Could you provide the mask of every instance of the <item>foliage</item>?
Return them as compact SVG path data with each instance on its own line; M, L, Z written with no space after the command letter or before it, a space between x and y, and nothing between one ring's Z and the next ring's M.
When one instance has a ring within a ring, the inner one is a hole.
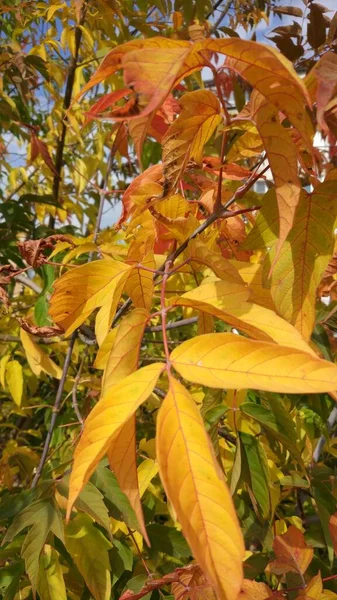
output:
M337 124L337 15L312 0L306 0L301 8L270 0L212 2L122 0L4 1L2 5L0 123L2 176L0 228L0 298L1 302L0 415L2 454L0 461L0 591L5 600L37 598L41 600L181 599L238 600L332 600L337 597L337 499L334 426L337 414L336 320ZM262 22L271 34L264 45L256 40Z

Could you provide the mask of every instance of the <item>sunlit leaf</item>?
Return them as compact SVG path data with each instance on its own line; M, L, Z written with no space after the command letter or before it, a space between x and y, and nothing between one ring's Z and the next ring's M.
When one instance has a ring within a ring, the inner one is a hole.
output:
M167 494L176 512L186 538L197 560L217 593L218 598L229 600L236 600L242 581L242 568L243 544L231 498L216 460L201 417L192 398L184 387L171 377L169 391L160 409L157 420L157 456L159 463L161 477Z
M172 352L171 357L172 364L181 376L192 382L212 387L233 389L248 388L287 393L315 393L335 390L337 386L337 367L333 364L314 356L295 349L266 342L251 340L229 333L218 333L199 336L184 342Z
M27 360L34 374L39 376L43 370L49 375L58 379L60 379L62 375L62 370L42 349L34 340L33 337L22 329L20 329L20 338L25 351L26 352Z

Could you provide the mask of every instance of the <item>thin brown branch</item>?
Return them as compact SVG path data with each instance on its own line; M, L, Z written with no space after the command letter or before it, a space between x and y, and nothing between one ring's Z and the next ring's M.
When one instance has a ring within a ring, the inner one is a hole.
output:
M64 364L61 378L59 384L52 412L51 419L48 430L39 464L36 470L31 486L31 488L35 488L37 485L41 476L48 454L51 441L61 404L64 387L71 360L74 345L77 335L76 330L71 337Z

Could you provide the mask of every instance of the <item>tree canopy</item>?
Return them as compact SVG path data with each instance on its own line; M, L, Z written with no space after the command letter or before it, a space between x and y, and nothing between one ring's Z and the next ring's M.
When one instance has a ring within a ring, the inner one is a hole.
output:
M154 3L124 0L3 0L0 9L0 159L2 182L0 193L0 443L0 593L4 600L160 600L337 600L337 499L335 423L337 419L337 291L336 233L337 229L337 12L315 1L242 0L159 0Z

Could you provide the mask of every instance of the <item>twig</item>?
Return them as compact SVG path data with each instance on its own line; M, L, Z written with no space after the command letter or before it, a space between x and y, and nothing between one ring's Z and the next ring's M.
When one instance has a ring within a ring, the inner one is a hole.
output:
M79 409L77 398L77 391L81 376L84 364L87 356L88 351L87 347L86 350L83 355L78 371L78 372L75 378L74 383L72 390L72 403L74 410L75 413L78 419L78 420L81 424L82 429L83 429L84 421Z
M42 290L42 288L41 287L26 276L21 274L20 274L16 276L15 275L15 280L18 281L38 294L41 294Z
M259 161L248 180L236 190L231 199L224 205L219 213L213 213L175 250L169 255L163 265L158 270L158 274L154 276L154 280L156 280L160 274L164 272L166 263L169 262L173 264L178 257L182 254L187 247L190 241L194 239L203 232L214 222L219 218L230 218L235 214L227 209L238 200L243 198L248 191L263 174L269 169L269 165L263 169L260 173L256 173L259 167L265 159L263 156L263 160ZM113 327L131 306L132 301L129 297L117 312L113 321L112 326Z
M47 459L49 449L52 437L60 407L65 383L75 341L78 333L74 331L71 337L64 364L61 378L59 384L54 404L50 423L44 444L41 458L32 482L31 488L35 488L37 485L42 473L43 468Z
M316 463L319 461L321 453L322 453L326 440L325 436L323 434L319 439L313 453L313 462ZM337 406L334 406L334 407L330 413L330 414L327 421L327 428L330 432L337 419Z
M79 22L75 29L75 50L70 62L68 70L65 92L63 103L63 111L66 112L70 108L77 65L80 45L81 43L83 33L81 27L84 23L87 5L87 1L85 0L82 7ZM59 203L59 194L63 161L63 157L67 130L68 122L67 113L62 120L61 131L58 141L56 150L55 163L56 174L53 179L52 193L54 202ZM49 222L49 227L54 229L55 219L51 214Z
M198 317L192 317L190 318L181 320L169 323L166 323L166 330L169 330L181 327L186 325L190 325L195 323L198 321ZM154 332L158 332L162 331L162 325L157 325L159 326L146 327L145 329L145 333Z

